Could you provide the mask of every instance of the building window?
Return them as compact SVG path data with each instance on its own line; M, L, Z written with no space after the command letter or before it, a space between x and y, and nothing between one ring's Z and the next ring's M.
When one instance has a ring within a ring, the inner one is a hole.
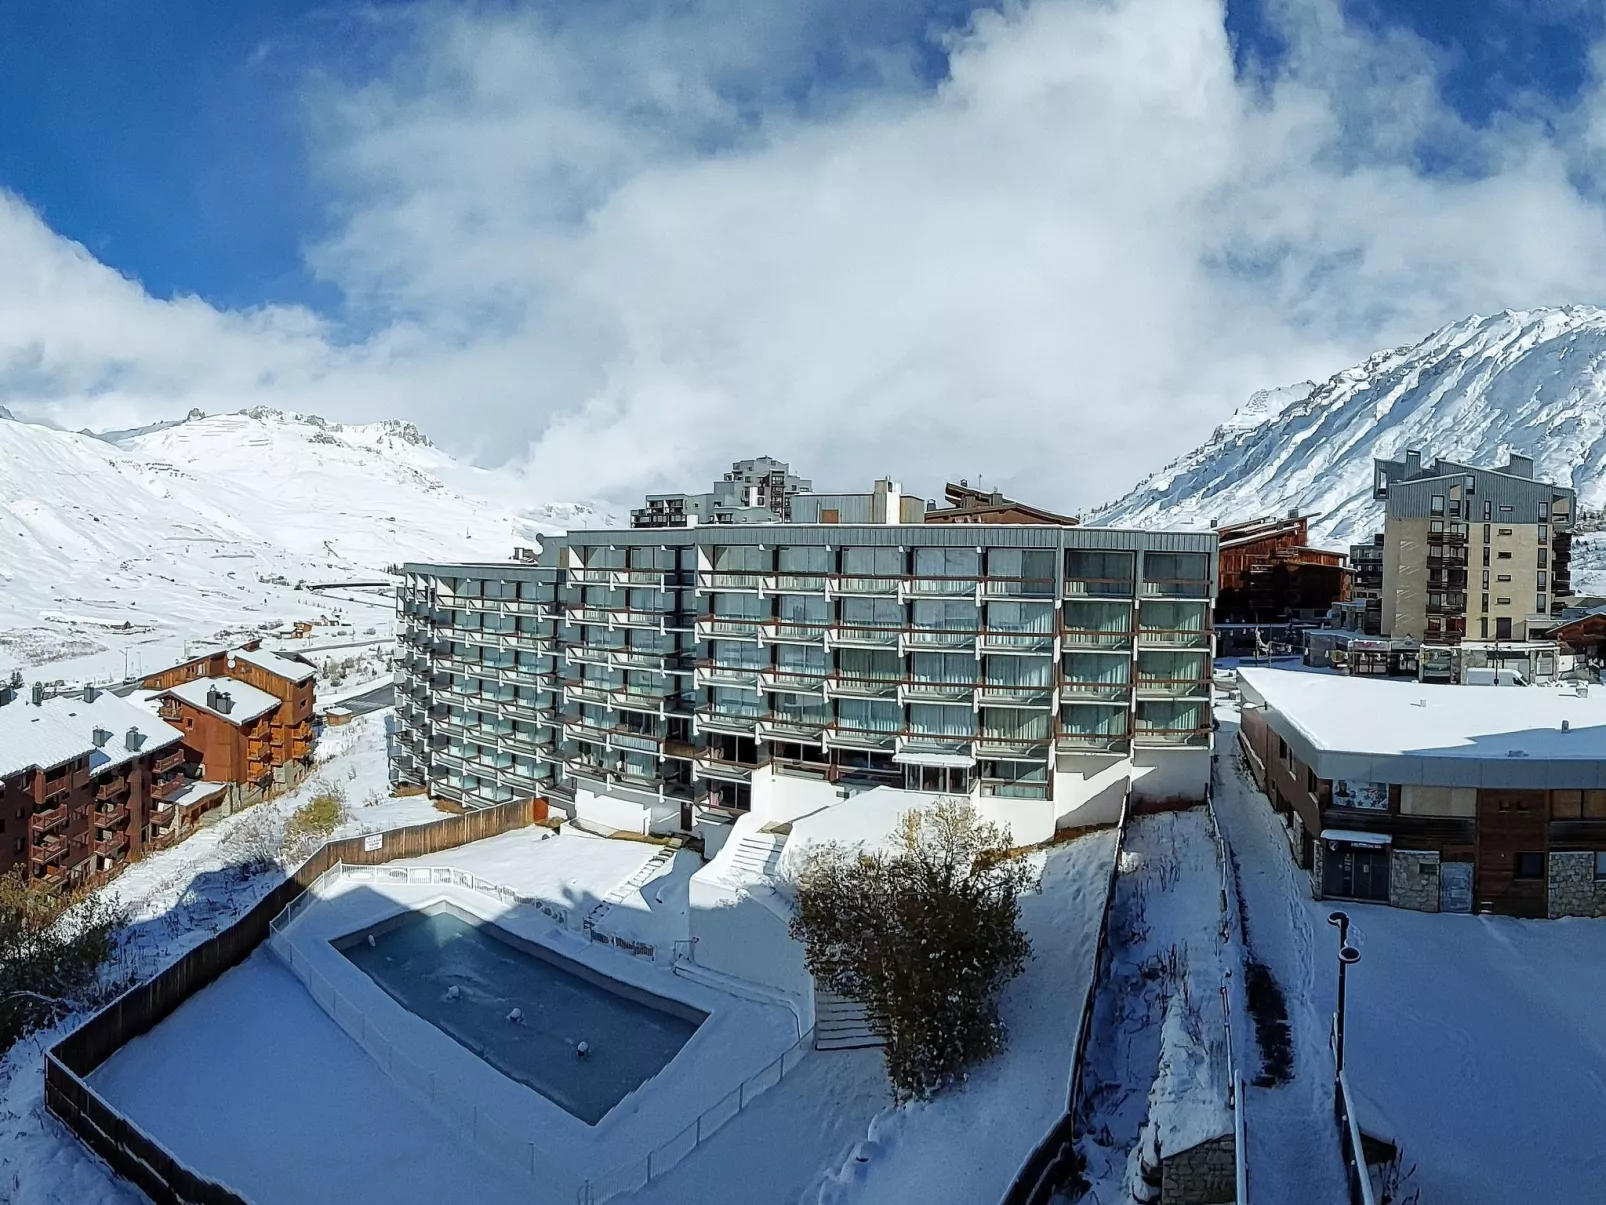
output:
M1511 598L1507 597L1496 597L1496 605L1501 606L1511 606Z
M1437 616L1427 618L1426 625L1426 630L1428 635L1436 635L1441 634L1441 621Z
M1481 557L1483 566L1487 567L1491 561L1491 551L1486 543L1481 550Z
M1552 820L1606 819L1606 790L1591 789L1587 790L1568 789L1551 791L1551 816Z
M1597 880L1606 879L1606 851L1596 851L1594 860L1595 862L1595 877Z
M1537 531L1538 540L1542 544L1547 544L1549 541L1549 528L1547 523L1539 523Z
M1548 567L1548 550L1544 548L1540 548L1537 553L1537 566L1542 570Z
M1512 536L1513 532L1513 529L1507 528L1500 528L1497 534L1502 537Z
M1508 583L1512 580L1512 576L1509 574L1499 574L1496 578L1497 582Z
M1547 575L1546 571L1541 570L1537 576L1537 589L1541 591L1548 591L1548 586Z
M1483 525L1483 540L1486 545L1491 541L1491 526L1488 522Z
M1436 494L1431 496L1430 503L1430 514L1441 515L1445 514L1445 496Z
M1483 517L1486 523L1492 518L1492 502L1486 500L1483 504ZM1487 528L1484 536L1487 538Z
M1512 620L1508 617L1496 617L1495 640L1510 640L1512 636Z
M1544 614L1548 613L1549 605L1549 601L1547 596L1543 594L1536 595L1535 608L1535 614Z
M1489 586L1490 582L1490 572L1487 568L1482 571L1482 588L1486 590Z
M1510 505L1501 505L1499 508L1499 513L1503 515L1512 513L1514 508Z
M1513 878L1521 880L1541 880L1545 878L1545 854L1538 852L1521 852L1513 855Z
M1430 522L1430 532L1437 533L1442 533L1445 529L1443 519L1432 519Z
M1475 494L1476 490L1476 479L1474 475L1468 474L1465 478L1465 491L1468 496Z
M1538 505L1538 518L1541 523L1547 522L1550 517L1550 505L1546 502L1540 502Z
M1488 639L1488 618L1485 616L1480 619L1480 639ZM1488 601L1486 594L1483 599L1483 609L1487 611Z
M1278 755L1280 760L1287 766L1292 766L1292 759L1290 750L1285 740L1279 736L1278 741Z
M1512 559L1512 555L1510 551L1502 550L1497 555L1497 559L1507 560Z
M1313 769L1307 769L1306 781L1308 793L1314 797L1319 796L1319 781Z

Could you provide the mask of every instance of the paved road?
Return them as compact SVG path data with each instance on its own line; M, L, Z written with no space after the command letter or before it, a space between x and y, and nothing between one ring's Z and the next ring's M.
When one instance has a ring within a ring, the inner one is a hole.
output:
M362 715L393 706L395 702L395 686L391 683L385 683L363 694L345 699L333 705L346 709L354 715Z

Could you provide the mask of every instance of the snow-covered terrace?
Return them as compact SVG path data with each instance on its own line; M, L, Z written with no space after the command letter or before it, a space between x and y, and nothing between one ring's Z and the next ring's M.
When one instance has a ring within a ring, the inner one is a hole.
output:
M1268 724L1322 778L1425 785L1525 789L1606 787L1606 692L1598 690L1584 697L1562 687L1505 688L1419 684L1311 674L1261 667L1239 669L1245 706L1262 708Z

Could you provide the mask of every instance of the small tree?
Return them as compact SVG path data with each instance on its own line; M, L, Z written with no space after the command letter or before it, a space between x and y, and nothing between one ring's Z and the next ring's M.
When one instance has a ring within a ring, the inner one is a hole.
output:
M102 967L114 950L117 932L126 921L126 913L118 903L93 894L74 900L33 884L19 869L0 876L0 1051L31 1031L54 1023L77 1005L93 1001Z
M979 818L965 799L943 798L932 808L904 813L887 849L868 852L834 843L812 850L799 874L791 933L805 944L806 965L817 981L830 992L859 1001L885 1035L887 1074L897 1100L926 1099L1004 1048L1008 1034L998 1012L999 993L1009 980L1024 971L1031 944L1019 927L1019 895L1032 878L1028 864L1010 855L1007 831Z
M297 857L306 855L314 847L326 840L349 818L344 788L337 783L320 785L308 802L293 812L285 825L285 843Z

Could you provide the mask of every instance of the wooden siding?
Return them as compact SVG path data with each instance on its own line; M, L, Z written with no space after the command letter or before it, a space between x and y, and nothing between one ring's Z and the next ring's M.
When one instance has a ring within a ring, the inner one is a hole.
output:
M1479 790L1477 830L1477 867L1474 890L1478 909L1519 916L1544 917L1547 913L1547 880L1543 873L1537 878L1519 879L1514 876L1516 855L1522 852L1548 854L1549 805L1546 791Z

